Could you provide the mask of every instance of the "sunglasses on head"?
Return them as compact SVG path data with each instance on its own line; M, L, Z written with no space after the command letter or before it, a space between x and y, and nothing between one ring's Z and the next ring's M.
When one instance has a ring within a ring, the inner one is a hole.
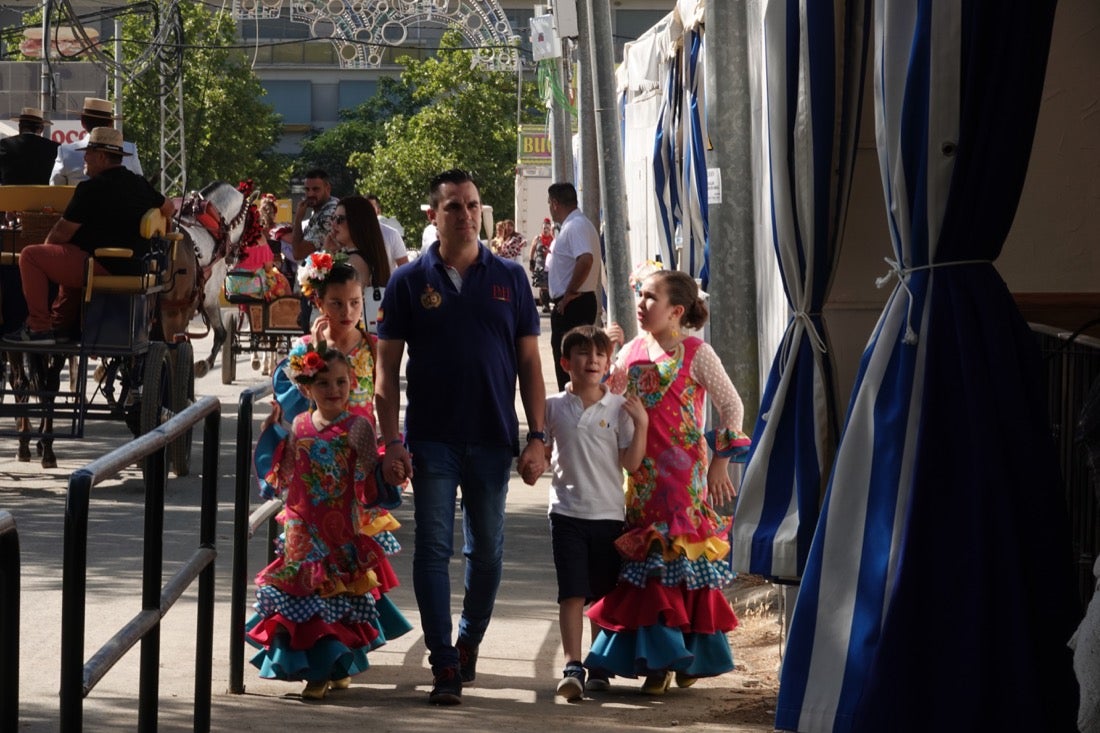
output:
M346 222L348 216L341 214L333 216L332 222L336 224L342 224Z

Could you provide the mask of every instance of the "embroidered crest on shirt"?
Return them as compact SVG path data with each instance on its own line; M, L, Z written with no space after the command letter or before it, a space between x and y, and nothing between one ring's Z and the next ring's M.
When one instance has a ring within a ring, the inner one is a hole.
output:
M511 289L502 285L495 285L492 286L492 298L500 301L507 302L511 302Z
M421 304L423 308L428 309L438 308L442 303L442 297L440 293L434 289L431 285L427 285L421 296Z

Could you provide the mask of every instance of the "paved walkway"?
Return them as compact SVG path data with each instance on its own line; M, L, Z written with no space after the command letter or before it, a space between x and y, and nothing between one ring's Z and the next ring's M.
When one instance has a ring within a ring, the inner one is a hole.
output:
M646 698L637 692L640 681L624 680L611 691L571 704L555 698L554 689L563 661L557 624L554 577L545 512L548 484L546 476L531 488L515 477L509 493L505 572L494 618L481 649L477 682L466 689L461 707L440 709L425 702L430 681L411 585L412 510L408 504L393 512L405 526L397 535L407 548L393 563L404 584L390 596L415 625L413 631L369 655L373 668L355 680L350 690L332 693L322 703L305 703L299 698L300 684L261 680L246 662L244 695L228 695L230 582L236 413L240 391L267 379L251 369L247 355L240 355L237 383L222 386L220 367L196 382L197 394L218 396L224 405L220 467L212 726L213 731L311 729L324 732L368 727L375 731L495 730L500 731L556 730L625 731L676 729L690 731L770 731L775 692L759 689L759 669L746 668L738 644L740 631L732 632L738 671L659 698ZM66 482L71 472L127 441L129 434L120 423L90 423L82 441L57 441L59 468L50 470L14 461L15 440L0 440L0 508L13 514L19 530L22 557L20 731L55 731L58 726L59 649L63 520ZM89 537L86 659L139 610L143 495L140 471L133 469L94 490ZM196 590L191 589L163 619L159 721L161 730L191 730L193 696L194 635ZM85 730L134 730L137 721L138 649L133 650L101 680L84 702ZM190 555L198 534L198 476L169 480L166 501L165 577ZM256 538L249 548L249 577L263 565L264 541ZM456 608L461 594L461 565L451 565ZM547 338L543 339L546 384L554 385ZM200 430L196 437L191 469L197 474L201 464ZM778 662L771 650L764 650L762 665L772 666ZM208 354L208 342L196 343L197 356Z

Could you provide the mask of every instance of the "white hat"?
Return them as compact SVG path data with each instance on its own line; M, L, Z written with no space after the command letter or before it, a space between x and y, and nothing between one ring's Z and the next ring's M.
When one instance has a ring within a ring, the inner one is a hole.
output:
M100 127L92 130L82 145L76 146L76 150L98 149L124 156L131 154L123 149L123 134L112 127Z
M90 97L85 97L81 114L85 116L109 119L118 119L114 114L114 107L112 103L105 99Z
M44 124L46 121L42 110L37 108L29 107L23 107L21 112L18 116L11 118L21 122L26 121L40 124Z

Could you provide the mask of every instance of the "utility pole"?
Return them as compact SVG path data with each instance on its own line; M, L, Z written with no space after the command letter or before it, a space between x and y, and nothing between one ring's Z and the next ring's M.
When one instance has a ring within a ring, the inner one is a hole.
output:
M596 136L599 159L602 164L598 166L603 216L602 230L605 247L610 319L619 323L627 340L637 334L637 324L633 317L634 299L628 283L630 259L621 140L615 90L614 69L615 65L610 0L590 0L587 4L591 14L588 25L591 30L591 72L594 78L594 107L596 119Z
M554 181L573 181L572 148L571 142L572 134L571 112L567 109L564 99L568 85L563 59L559 57L553 60L554 75L560 87L560 93L551 92L551 125L552 176Z
M751 432L761 399L755 270L753 186L748 183L752 181L752 151L747 11L744 2L706 2L705 85L707 128L710 139L720 144L711 146L706 155L707 171L721 179L721 200L709 202L710 278L711 342L742 398L745 409L744 425Z
M592 37L590 25L590 0L577 0L579 33L576 46L579 69L578 100L578 120L579 142L578 170L576 175L580 209L593 222L599 221L601 215L598 149L596 139L596 118L594 112L594 82L592 70Z

